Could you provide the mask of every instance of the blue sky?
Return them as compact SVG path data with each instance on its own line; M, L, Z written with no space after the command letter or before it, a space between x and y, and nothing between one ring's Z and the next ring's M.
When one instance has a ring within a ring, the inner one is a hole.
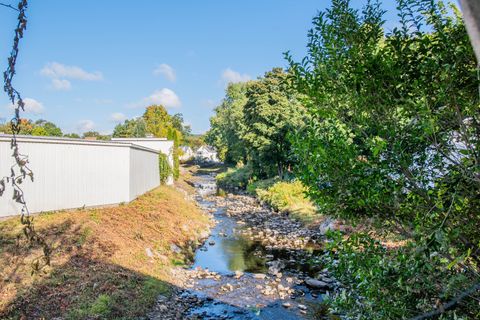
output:
M291 0L202 0L155 1L151 0L124 1L120 0L79 0L75 1L55 0L31 1L28 11L28 28L20 51L15 86L27 100L29 113L24 116L33 119L43 118L55 122L66 132L98 131L102 133L111 133L115 124L124 119L141 115L145 106L151 103L165 103L171 113L181 112L196 134L207 131L214 106L222 99L226 82L254 79L275 66L286 67L282 52L289 50L299 59L304 56L308 30L315 14L329 5L331 1ZM5 69L16 23L16 12L0 6L0 69ZM0 96L0 118L9 119L12 113L3 91ZM394 26L395 14L387 14L387 27ZM385 9L393 8L394 0L385 1ZM14 4L16 0L0 0L0 2ZM359 7L365 1L351 1Z

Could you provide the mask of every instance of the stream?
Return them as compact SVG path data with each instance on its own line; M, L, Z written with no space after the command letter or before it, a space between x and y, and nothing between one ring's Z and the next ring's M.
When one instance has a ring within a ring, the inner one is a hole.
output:
M224 197L216 196L217 190L214 174L202 174L195 177L195 199L202 209L210 213L216 223L206 241L196 250L193 264L188 268L178 268L173 275L183 284L174 300L159 302L160 306L176 304L184 306L181 318L188 319L261 319L265 320L294 319L321 319L325 312L321 310L323 296L328 287L334 287L334 280L329 278L317 268L311 268L308 261L314 258L318 247L311 232L288 218L274 213L258 204L252 197L228 195ZM174 319L166 316L162 317L157 313L152 319ZM319 282L319 275L324 277Z

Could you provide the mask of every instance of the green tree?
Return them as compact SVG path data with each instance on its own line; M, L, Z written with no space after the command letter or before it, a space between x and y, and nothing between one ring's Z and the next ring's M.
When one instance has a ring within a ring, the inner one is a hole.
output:
M48 136L48 134L44 127L40 126L37 126L32 130L31 135L36 136Z
M143 118L146 124L146 128L148 133L152 134L156 137L163 137L161 138L167 137L168 132L169 128L173 126L172 119L168 113L164 106L158 105L152 105L147 107L143 115Z
M290 154L291 145L288 137L289 133L301 128L304 124L306 111L299 101L299 96L291 87L286 74L281 68L275 68L271 71L266 73L264 77L250 83L247 88L246 95L247 99L243 111L244 132L241 136L247 147L249 158L253 165L254 170L263 175L270 176L278 175L282 179L286 170L292 163L292 158Z
M78 139L81 138L80 135L79 135L75 133L71 133L67 134L64 134L64 137L69 138L74 138Z
M142 138L146 137L146 125L145 121L142 116L138 118L136 118L129 120L125 120L123 124L117 124L114 129L113 137L120 137L124 138L129 137L133 137Z
M178 130L182 134L183 138L185 138L191 134L191 129L190 125L185 125L184 122L183 114L181 113L177 113L172 116L171 117L172 126Z
M35 121L34 125L36 126L34 127L40 127L44 129L46 137L47 136L56 136L60 137L63 136L62 130L53 123L46 120L41 119L36 121ZM36 134L31 133L34 135Z
M226 95L221 104L214 110L215 114L210 120L211 127L205 137L205 141L209 144L215 147L221 160L231 164L235 164L240 161L246 162L247 158L247 151L243 140L244 124L243 110L247 100L246 94L247 88L247 83L231 83L226 90Z

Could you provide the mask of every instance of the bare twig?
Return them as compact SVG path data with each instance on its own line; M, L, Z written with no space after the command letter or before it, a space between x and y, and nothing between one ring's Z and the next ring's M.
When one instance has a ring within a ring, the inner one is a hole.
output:
M20 10L16 8L9 4L0 3L0 6L4 6L5 7L10 8L16 11L18 11Z
M21 205L21 222L23 226L23 232L29 241L37 243L42 247L44 255L43 258L45 266L50 263L50 248L47 244L44 238L39 235L36 231L33 224L33 219L30 215L21 185L25 179L29 178L33 181L33 172L28 166L28 156L21 154L19 148L17 140L17 136L20 132L21 121L20 112L24 110L25 105L19 92L13 85L13 79L16 73L16 64L19 51L19 44L23 36L27 26L26 10L28 6L27 0L19 0L17 24L12 49L8 61L8 65L6 70L3 74L4 82L4 90L7 94L14 108L14 117L9 121L13 132L11 143L12 155L15 161L10 171L10 175L0 179L0 197L5 192L7 183L11 185L13 190L13 200ZM39 259L35 259L33 263L34 271L38 271L42 266Z

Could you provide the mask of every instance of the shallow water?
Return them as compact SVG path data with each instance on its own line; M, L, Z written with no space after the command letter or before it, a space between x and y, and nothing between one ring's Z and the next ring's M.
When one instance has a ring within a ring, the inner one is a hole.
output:
M290 252L283 250L268 250L258 242L249 240L236 233L235 229L240 227L234 219L225 214L225 208L215 207L215 203L207 199L216 193L215 177L211 175L199 175L195 184L197 192L197 202L206 210L211 211L217 223L204 245L197 250L192 268L201 268L216 272L222 275L222 280L203 279L198 281L198 285L189 294L194 294L205 299L206 303L201 306L192 309L190 315L195 315L203 319L304 319L297 308L287 309L283 307L282 303L288 302L305 304L321 302L321 296L312 296L310 291L303 285L295 285L297 296L283 300L264 297L258 290L258 285L265 285L265 280L258 280L253 277L253 273L268 273L269 261L280 259L293 260L289 256ZM297 263L287 266L281 272L307 271L307 266ZM237 288L233 292L218 295L219 288L227 283L232 284ZM241 279L233 279L232 274L236 271L246 272Z

